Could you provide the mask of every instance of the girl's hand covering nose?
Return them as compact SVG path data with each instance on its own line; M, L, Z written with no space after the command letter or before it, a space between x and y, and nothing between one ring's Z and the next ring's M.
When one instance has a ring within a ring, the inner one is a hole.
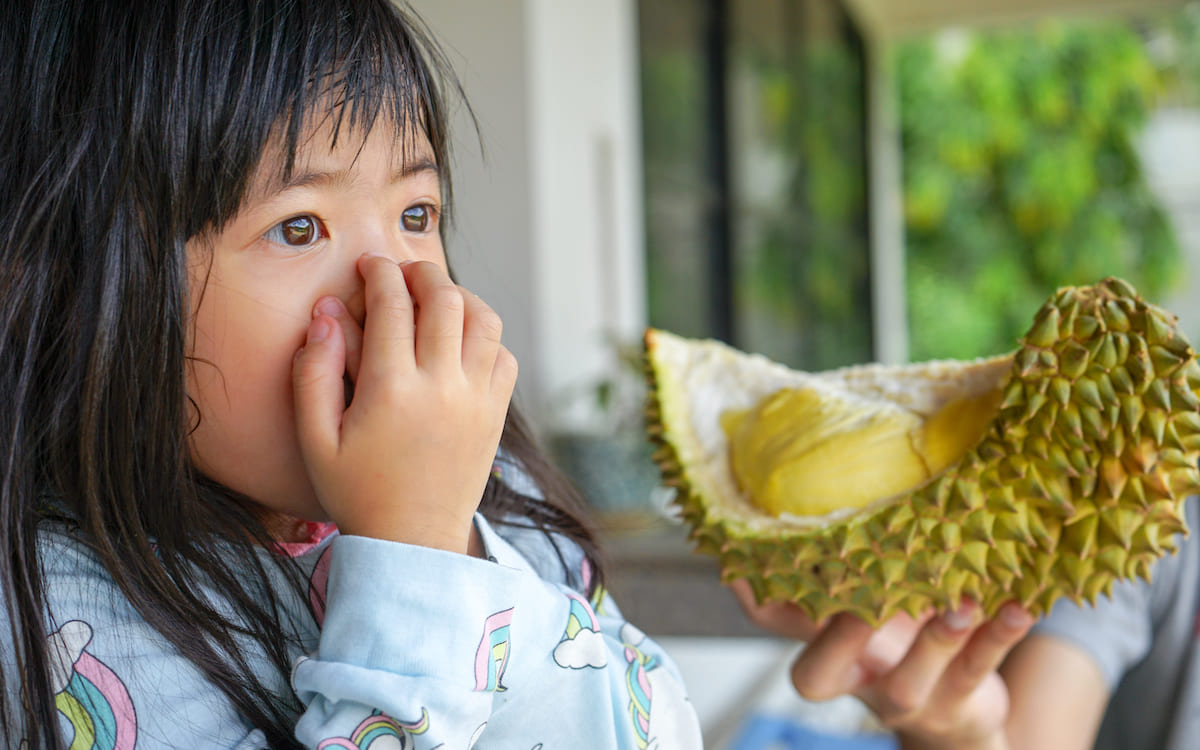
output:
M475 295L454 284L444 270L431 262L400 264L384 257L364 256L357 263L365 284L366 315L360 341L351 317L317 311L293 366L296 420L301 451L321 505L342 532L466 553L474 514L486 484L499 441L517 374L516 360L500 342L502 324L498 316ZM343 375L349 372L355 384L352 401L346 406Z

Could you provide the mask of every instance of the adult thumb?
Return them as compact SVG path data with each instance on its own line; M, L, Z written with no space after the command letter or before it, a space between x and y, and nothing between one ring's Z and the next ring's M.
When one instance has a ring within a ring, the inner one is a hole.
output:
M343 376L345 371L345 344L342 331L334 319L326 315L320 315L310 323L305 344L297 353L293 365L293 386L297 433L301 450L307 463L333 455L338 450L341 422L345 407L345 396Z

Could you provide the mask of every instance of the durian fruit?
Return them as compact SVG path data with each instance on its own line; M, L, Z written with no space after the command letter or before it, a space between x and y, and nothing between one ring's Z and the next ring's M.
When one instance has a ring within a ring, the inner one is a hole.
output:
M897 613L956 608L969 596L991 616L1007 601L1018 601L1038 616L1060 597L1093 603L1119 579L1149 578L1152 561L1174 549L1176 535L1187 532L1181 503L1200 488L1200 398L1200 364L1170 314L1141 300L1126 282L1109 278L1094 287L1061 288L1040 310L1015 353L976 361L943 361L895 367L873 364L817 373L800 372L712 341L687 340L655 329L647 330L648 429L665 482L677 488L676 502L698 550L718 556L724 581L747 578L760 601L793 601L816 620L847 611L875 625Z

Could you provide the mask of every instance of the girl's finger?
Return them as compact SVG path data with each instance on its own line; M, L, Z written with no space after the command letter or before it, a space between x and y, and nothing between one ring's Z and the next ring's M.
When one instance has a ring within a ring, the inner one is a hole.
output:
M976 689L988 675L996 670L1012 648L1027 634L1034 621L1028 612L1015 603L1010 603L1003 606L996 617L978 628L967 644L947 668L937 690L937 699L948 706L962 701Z
M334 318L321 314L309 324L306 345L298 351L293 364L293 388L298 440L305 459L319 463L322 458L334 455L338 449L340 426L345 405L344 396L343 374L345 370L344 345L342 330Z
M332 296L327 296L319 300L314 308L313 317L323 314L333 318L341 328L345 345L346 372L352 381L357 381L362 349L363 331L357 320L353 317L341 300Z
M925 707L947 668L967 642L979 617L979 609L973 602L965 601L959 609L930 620L920 632L909 651L895 668L875 682L866 692L867 701L883 721L893 724Z
M403 270L415 309L416 361L420 368L445 371L462 368L462 344L466 302L462 290L452 281L444 270L430 262L419 261L404 265Z
M478 373L489 376L495 368L500 345L503 325L499 316L478 296L459 286L464 302L464 316L462 350L462 367L469 373Z
M363 327L359 370L365 374L375 373L381 376L411 370L415 365L414 343L415 339L415 314L404 272L396 262L386 257L365 255L358 260L358 269L364 280L364 299L366 314Z
M870 626L858 618L845 614L838 614L829 624L799 655L792 666L791 677L797 692L803 697L812 701L824 701L851 692L860 686L867 676L858 662L874 631Z
M506 404L510 401L516 383L518 372L517 360L505 346L499 345L491 377L491 389L496 398L500 399ZM507 406L504 412L507 413Z

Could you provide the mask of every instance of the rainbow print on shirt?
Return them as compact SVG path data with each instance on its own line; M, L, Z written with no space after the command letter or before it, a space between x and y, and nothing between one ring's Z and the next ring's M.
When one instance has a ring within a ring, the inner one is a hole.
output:
M86 651L93 637L92 627L81 620L71 620L51 635L48 641L56 706L74 732L69 745L70 750L133 750L136 742L136 714L126 686L109 667Z
M422 709L421 719L412 723L401 722L379 713L373 714L359 724L348 738L333 738L325 740L318 745L318 750L329 750L333 748L342 748L346 750L367 750L379 741L380 748L399 749L403 750L413 746L410 742L411 736L422 734L428 730L430 724L428 710Z
M483 636L477 649L475 663L476 691L501 692L507 690L501 681L509 659L510 649L510 628L514 610L510 608L493 614L485 620Z
M562 638L553 653L554 660L561 667L570 669L603 668L607 663L607 649L595 613L584 598L574 593L566 593L569 603L567 621Z

